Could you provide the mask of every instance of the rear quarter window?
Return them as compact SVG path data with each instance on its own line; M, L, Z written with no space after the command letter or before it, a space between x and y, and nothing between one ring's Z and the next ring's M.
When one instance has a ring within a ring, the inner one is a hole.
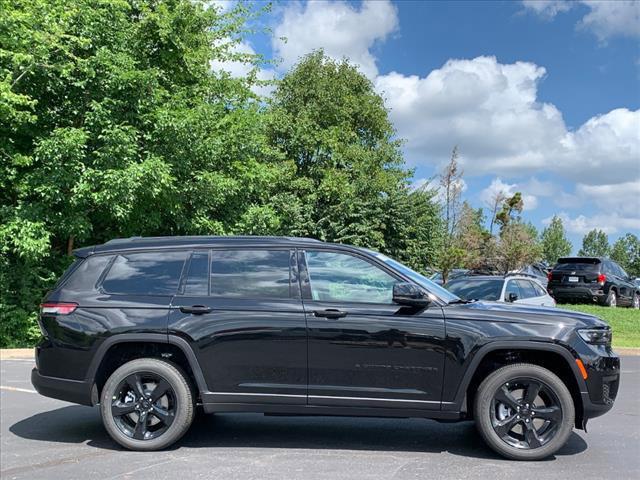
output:
M132 253L124 253L117 255L102 283L102 290L108 293L136 295L176 295L184 264L188 253L183 251L156 252Z
M94 255L82 260L69 275L67 279L62 284L62 290L79 291L92 291L96 289L99 280L106 267L108 266L113 257L112 255Z

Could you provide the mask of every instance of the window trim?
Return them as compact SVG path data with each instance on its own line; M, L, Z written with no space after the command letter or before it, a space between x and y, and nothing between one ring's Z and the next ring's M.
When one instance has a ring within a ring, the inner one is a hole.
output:
M384 263L359 252L334 248L314 247L311 248L298 249L298 259L300 274L302 300L314 302L352 304L365 305L377 305L390 306L397 305L392 301L389 303L367 302L345 301L330 301L314 300L311 291L310 278L306 258L307 251L314 251L347 255L360 259L378 268L383 271L398 282L416 283L405 279L397 272Z

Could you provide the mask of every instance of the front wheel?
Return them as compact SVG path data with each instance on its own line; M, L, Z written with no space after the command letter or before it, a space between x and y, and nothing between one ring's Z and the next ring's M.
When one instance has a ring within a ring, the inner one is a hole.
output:
M640 309L640 294L636 293L634 293L632 300L631 308L636 309Z
M122 446L131 450L150 451L166 448L182 437L192 423L194 415L194 401L189 382L185 374L175 365L159 359L145 358L131 361L118 368L108 379L102 391L100 408L104 426L111 437Z
M552 372L540 366L529 364L516 364L503 367L490 374L481 384L475 397L474 412L477 427L481 435L490 447L502 456L516 460L537 460L545 458L553 454L565 444L572 432L575 419L575 411L571 395L564 383Z

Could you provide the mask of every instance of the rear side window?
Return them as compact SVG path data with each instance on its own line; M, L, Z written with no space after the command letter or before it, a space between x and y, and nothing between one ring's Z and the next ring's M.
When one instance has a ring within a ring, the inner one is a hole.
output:
M145 252L143 253L128 253L118 255L111 266L102 284L103 290L109 293L137 295L174 295L177 291L187 252Z
M533 286L536 291L537 296L543 296L547 295L547 293L545 289L540 285L535 282L531 282Z
M77 260L75 264L71 267L73 270L67 274L59 281L63 289L73 291L91 291L95 289L101 275L113 257L112 255L93 255L81 261Z
M290 254L288 250L211 250L211 277L210 281L211 295L221 297L268 298L290 298Z

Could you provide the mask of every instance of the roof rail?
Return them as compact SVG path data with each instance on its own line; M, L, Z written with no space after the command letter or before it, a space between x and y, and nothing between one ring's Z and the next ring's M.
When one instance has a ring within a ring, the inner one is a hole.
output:
M521 276L533 278L536 279L541 277L528 273L518 272L510 272L504 275L505 277L516 276Z

